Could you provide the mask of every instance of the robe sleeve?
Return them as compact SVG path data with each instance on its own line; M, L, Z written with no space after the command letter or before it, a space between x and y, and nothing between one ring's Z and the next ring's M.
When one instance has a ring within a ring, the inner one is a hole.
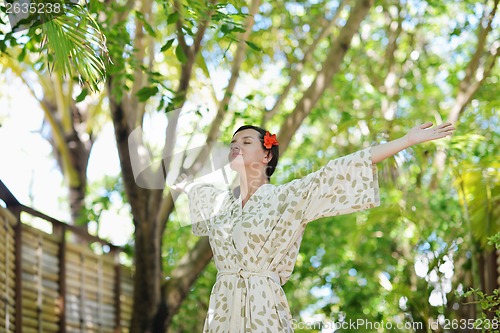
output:
M377 170L371 159L371 148L369 147L346 156L329 161L324 167L302 178L294 180L284 186L287 205L286 210L303 223L309 222L323 217L341 215L359 211L378 206L380 203Z
M189 208L193 234L197 236L208 236L210 219L214 212L214 205L217 195L221 193L221 191L210 184L194 184L189 187L188 192Z

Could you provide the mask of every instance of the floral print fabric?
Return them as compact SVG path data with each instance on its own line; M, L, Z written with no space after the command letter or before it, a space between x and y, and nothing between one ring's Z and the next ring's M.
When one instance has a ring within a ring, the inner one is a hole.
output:
M340 215L367 209L379 205L378 183L376 166L372 164L370 147L331 161L325 166L303 177L282 185L263 184L242 207L242 201L229 191L223 191L207 184L197 184L191 187L188 193L193 234L200 236L208 236L213 252L213 257L218 273L216 282L212 290L203 332L248 333L284 333L293 332L290 311L282 286L289 279L296 261L303 234L307 223L323 217Z

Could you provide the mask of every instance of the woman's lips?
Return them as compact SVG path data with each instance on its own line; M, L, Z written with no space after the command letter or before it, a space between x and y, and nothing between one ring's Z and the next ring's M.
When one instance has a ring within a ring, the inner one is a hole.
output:
M231 156L232 159L234 159L239 156L241 155L242 157L242 154L238 153L232 153Z

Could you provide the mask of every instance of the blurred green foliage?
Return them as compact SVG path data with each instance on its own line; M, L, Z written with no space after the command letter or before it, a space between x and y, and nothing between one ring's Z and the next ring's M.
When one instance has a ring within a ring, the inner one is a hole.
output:
M365 319L374 322L423 323L426 327L438 318L465 319L468 307L469 288L476 290L481 306L498 305L498 294L491 296L481 291L480 270L492 269L478 263L481 256L494 250L487 238L500 232L500 121L498 92L500 73L497 65L458 118L456 134L452 138L416 146L378 164L381 206L365 212L314 221L307 227L295 269L290 280L284 287L294 319L300 322L312 317L319 322ZM377 1L354 39L337 75L300 128L280 162L272 182L280 184L314 171L332 159L375 144L400 137L413 126L428 121L439 123L446 119L454 104L467 64L475 50L483 5L491 6L493 1L400 1ZM318 44L309 61L300 64L306 49L317 37L326 21L334 17L339 1L299 0L282 2L262 1L250 39L246 42L250 47L239 73L249 83L232 95L230 116L222 125L221 139L228 141L237 123L259 124L283 90L295 69L300 68L300 78L278 112L266 126L274 133L288 116L298 99L316 74L340 27L344 25L352 1L347 1L329 35ZM154 1L158 15L149 22L136 10L134 16L145 25L145 33L154 36L164 65L147 69L149 84L137 92L140 101L148 101L156 112L170 112L182 96L174 96L180 65L186 60L171 28L178 19L166 1ZM232 1L218 4L201 55L196 61L198 69L192 90L202 88L215 72L229 72L234 44L248 9L246 1ZM133 82L132 69L146 65L134 63L132 39L125 20L118 25L102 27L113 64L108 70L118 82L114 96L119 100ZM216 271L211 263L200 276L170 327L170 332L201 332ZM166 279L181 257L197 242L189 227L180 227L181 216L173 214L163 240L164 271ZM103 210L110 207L112 192L124 195L119 181L110 179L90 185L85 218L98 224ZM190 37L202 13L201 2L186 1L183 8L184 30ZM108 9L103 2L93 1L89 11L106 14L109 22L120 13L124 3L112 1ZM446 152L446 162L441 173L434 163L439 150ZM487 46L500 38L497 19L487 39ZM295 332L313 332L318 330L299 329ZM396 47L392 54L387 51L391 45ZM410 328L393 332L414 332ZM436 187L431 181L439 174Z

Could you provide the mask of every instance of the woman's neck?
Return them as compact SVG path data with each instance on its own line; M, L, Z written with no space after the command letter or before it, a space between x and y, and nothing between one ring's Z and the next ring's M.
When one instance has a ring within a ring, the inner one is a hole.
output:
M246 176L248 177L244 177L240 176L240 197L244 203L256 192L259 187L270 182L269 181L266 177L252 177L249 175Z

